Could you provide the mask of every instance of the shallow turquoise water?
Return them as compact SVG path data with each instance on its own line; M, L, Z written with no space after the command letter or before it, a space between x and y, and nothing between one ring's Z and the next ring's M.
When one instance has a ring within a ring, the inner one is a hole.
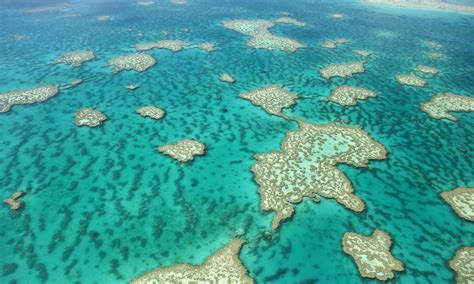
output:
M459 122L435 121L419 110L419 104L438 92L451 92L468 96L474 96L474 17L460 14L374 7L347 2L301 1L189 1L188 5L174 5L162 0L152 6L140 6L132 1L75 3L65 12L25 14L19 10L30 6L17 4L0 9L0 92L51 83L66 84L77 78L85 79L84 83L41 104L13 107L9 113L0 115L0 186L5 197L18 190L27 191L24 210L11 213L6 206L0 210L1 283L122 283L154 267L182 262L198 263L238 234L249 240L240 257L253 278L259 283L353 283L370 281L361 278L352 259L341 251L342 234L350 230L369 235L376 227L388 232L394 240L393 254L405 264L405 272L396 274L395 283L445 283L454 281L454 274L446 264L460 246L473 245L474 225L457 217L438 193L460 186L474 186L473 151L474 117L472 113L458 114ZM369 170L341 166L368 209L360 214L348 211L331 199L316 204L308 200L297 206L295 216L272 234L270 230L271 215L260 212L258 190L250 171L254 154L278 149L286 131L296 129L296 124L268 114L236 95L267 84L279 84L303 97L285 114L316 123L348 120L349 125L360 125L389 151L388 160L371 162ZM246 37L218 25L224 19L255 18L274 19L284 11L309 24L306 28L278 24L272 31L298 40L310 47L295 53L250 49L245 46ZM124 72L113 75L106 61L120 54L133 53L132 45L166 38L196 42L215 41L219 47L213 54L190 48L176 54L165 50L149 51L159 62L144 73ZM207 153L190 164L182 165L156 152L155 147L188 137L199 139L207 145ZM332 79L329 83L318 75L319 68L330 63L342 63L361 59L351 49L373 50L365 72L350 79ZM344 108L325 100L332 88L342 84L352 84L373 89L380 96L360 102L355 108ZM399 86L393 76L407 72L419 64L432 66L441 70L437 77L426 76L429 86L422 89ZM72 116L79 107L96 107L105 113L110 119L99 129L75 128ZM97 59L78 68L50 63L66 50L94 49ZM158 122L135 115L135 108L154 103L167 111L166 117ZM439 50L448 56L440 60L429 59L425 40L435 40L444 46ZM336 37L347 37L352 42L330 50L319 47L320 43ZM233 86L220 82L217 75L226 70L238 80ZM335 11L348 15L347 19L335 21L326 17ZM111 15L111 22L97 23L95 16ZM133 92L124 89L127 84L139 84L141 88ZM14 34L26 36L24 40L14 41ZM62 17L75 12L79 17ZM160 35L160 31L169 31L169 36Z

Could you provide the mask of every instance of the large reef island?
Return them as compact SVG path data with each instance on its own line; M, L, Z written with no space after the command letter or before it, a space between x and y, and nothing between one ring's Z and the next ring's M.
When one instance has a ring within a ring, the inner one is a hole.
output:
M13 105L17 105L32 104L42 102L58 94L59 92L59 87L54 85L47 85L30 89L13 91L8 92L4 93L0 93L0 113L4 113L9 111Z
M372 4L379 4L396 6L412 8L432 9L441 10L445 10L457 12L474 14L474 7L472 6L464 5L449 3L444 0L423 0L419 1L407 0L363 0L364 2Z
M194 266L187 264L179 264L167 267L159 267L136 278L129 283L133 284L160 283L243 283L241 284L253 283L253 280L249 276L246 269L242 264L239 258L240 250L244 242L240 240L233 240L225 246L217 251L206 259L203 264Z
M360 273L363 277L370 278L376 278L379 280L385 281L394 277L393 271L403 271L404 269L403 264L392 255L390 251L392 240L390 236L386 232L376 229L371 236L366 236L351 232L345 233L343 239L343 251L352 256L358 267Z
M474 112L474 98L463 96L458 95L450 93L446 93L433 96L429 101L421 103L420 106L421 110L426 113L431 117L438 120L443 119L448 119L454 121L459 120L453 115L449 112Z
M445 191L441 193L442 198L448 203L457 214L460 217L469 221L474 222L474 188L464 188L460 187L450 191Z
M252 168L255 180L260 186L259 191L261 200L260 206L263 211L272 211L276 213L272 221L272 228L277 229L281 221L291 217L294 212L293 204L300 203L305 196L318 201L318 195L327 198L335 199L339 203L351 210L358 212L364 211L365 206L362 200L355 194L350 181L338 167L341 163L361 168L367 167L370 160L382 160L386 158L386 151L384 147L375 141L365 132L361 129L333 124L318 125L302 121L296 120L299 125L299 130L287 132L279 150L255 155L256 162Z
M273 35L270 31L270 29L275 26L275 23L267 20L259 19L255 20L227 20L222 22L222 25L227 28L251 37L249 41L247 41L247 46L260 49L279 50L289 52L294 52L302 48L307 47L295 40L285 37Z

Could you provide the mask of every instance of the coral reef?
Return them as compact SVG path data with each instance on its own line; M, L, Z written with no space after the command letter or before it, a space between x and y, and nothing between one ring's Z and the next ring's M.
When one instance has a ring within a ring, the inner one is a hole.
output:
M275 211L272 223L272 229L278 228L280 222L291 217L294 211L293 204L300 203L305 196L317 200L317 195L334 199L348 209L358 212L364 211L365 206L362 200L354 194L351 182L337 166L341 164L346 164L358 167L367 167L370 160L381 160L386 158L386 151L383 146L375 141L365 132L361 129L332 124L318 125L298 120L299 130L287 132L279 150L255 155L256 161L252 168L255 180L259 184L260 206L263 211Z
M373 52L365 50L352 50L353 53L360 55L364 57L368 57L373 54Z
M343 247L343 251L351 256L356 263L360 273L363 277L370 278L376 278L379 280L385 281L394 277L393 271L403 271L404 269L403 264L391 254L390 249L392 242L391 237L386 232L376 229L371 236L366 236L351 232L345 233L342 241Z
M204 42L206 43L202 43L198 45L197 44L197 49L198 48L207 52L212 52L216 50L216 44L212 42Z
M145 51L150 50L155 48L162 49L167 49L174 52L180 51L185 47L190 45L190 43L180 40L161 40L161 41L139 44L132 46L138 51Z
M21 208L23 204L23 202L18 199L24 195L24 192L14 192L10 197L4 200L4 203L8 205L9 206L11 210L17 210Z
M138 72L142 72L146 70L156 64L156 61L152 55L139 53L138 54L122 55L108 61L108 65L115 67L114 73L119 72L123 70L134 70Z
M472 284L474 281L474 247L463 247L457 251L453 259L449 262L449 266L457 273L456 279L456 284Z
M392 5L403 7L414 8L428 9L445 10L456 12L467 13L474 14L474 7L469 5L464 5L449 3L443 0L424 0L420 1L404 0L363 0L367 3L375 4Z
M97 127L101 125L107 118L103 113L97 110L90 108L81 108L76 112L75 117L75 125L81 127L79 126Z
M240 94L239 97L246 99L252 102L252 104L262 107L265 111L271 114L279 116L286 117L282 112L283 109L293 106L295 102L298 97L294 94L284 89L277 85L269 85L262 88L251 91L251 92Z
M376 97L377 94L370 90L364 88L358 87L349 86L345 85L346 86L340 86L332 90L331 94L328 98L328 100L345 106L355 106L358 99L365 99L371 97Z
M268 30L275 25L273 22L260 19L256 20L231 20L222 22L223 26L227 28L251 37L249 41L247 41L247 46L254 48L258 48L272 50L279 50L287 52L294 52L301 48L305 48L306 46L293 39L274 35Z
M329 40L327 41L320 45L325 48L329 48L333 49L337 47L338 44L344 44L349 42L350 41L346 38L335 38L337 39Z
M474 222L474 188L464 188L460 187L450 191L441 192L442 197L460 217L472 222Z
M344 14L338 13L333 13L329 15L329 17L336 20L345 18L346 16Z
M168 267L159 267L132 280L130 284L153 283L253 283L253 280L249 277L246 269L241 262L239 258L240 250L244 242L240 240L233 240L210 256L205 260L203 264L195 266L187 264L179 264Z
M446 94L441 94L431 97L429 101L421 103L420 106L421 110L426 113L431 117L437 119L448 119L453 121L457 121L457 118L449 112L474 112L474 98L463 96L458 95L450 93L444 93Z
M8 112L13 105L32 104L45 101L59 93L59 87L54 85L47 85L30 89L13 91L8 92L0 94L0 113Z
M83 64L85 62L90 61L95 59L94 53L91 51L75 51L71 52L67 52L63 54L58 58L56 59L54 63L57 64L66 64L74 66L79 66Z
M351 77L356 73L361 73L365 72L364 65L362 62L351 62L353 63L334 64L328 65L320 69L320 74L323 78L328 79L332 78L333 77Z
M400 85L404 85L416 87L423 87L428 83L423 78L413 75L396 75L395 78Z
M306 23L302 22L292 18L288 17L281 17L275 20L275 22L279 23L290 24L302 27L306 26Z
M415 71L424 73L434 75L438 74L439 71L436 68L423 65L419 65L413 70Z
M141 115L141 116L148 117L158 120L162 118L165 114L165 111L160 108L153 106L144 106L144 107L137 109L137 113Z
M229 74L224 72L223 74L222 72L219 78L219 80L223 81L224 82L230 83L234 83L236 80Z
M194 156L199 155L204 155L205 151L205 145L199 141L191 139L185 139L172 144L170 144L159 147L158 150L160 152L171 157L176 160L185 163L194 160Z

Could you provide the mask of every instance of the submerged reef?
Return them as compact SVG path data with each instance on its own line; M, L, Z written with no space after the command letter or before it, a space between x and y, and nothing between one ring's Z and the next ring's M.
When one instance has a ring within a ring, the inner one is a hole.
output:
M150 50L155 48L162 49L167 49L174 52L180 51L185 47L190 45L190 43L184 41L178 40L161 40L161 41L139 44L132 46L138 51L145 51Z
M395 77L397 81L400 85L404 85L416 87L423 87L428 83L423 78L413 75L396 75Z
M107 15L102 15L104 16L98 16L96 17L97 21L101 22L105 22L111 20L111 17Z
M243 241L239 240L233 240L210 256L200 265L179 264L167 267L159 267L132 280L130 284L153 283L253 283L253 280L249 276L246 269L241 262L239 256Z
M74 66L80 66L85 62L90 61L95 59L94 53L91 51L74 51L72 52L67 52L63 54L54 61L55 64L66 64Z
M192 139L185 139L175 143L162 146L158 148L158 151L166 155L170 156L174 159L181 162L185 163L194 160L194 156L199 155L204 155L205 151L205 145L199 141Z
M360 55L364 57L368 57L373 54L373 52L365 50L352 50L353 53Z
M274 27L275 23L267 20L259 19L254 20L228 20L222 22L223 26L227 28L251 37L249 41L247 41L247 46L254 48L258 48L272 50L280 50L288 52L294 52L301 48L305 48L306 46L293 39L274 35L270 32L270 28Z
M107 118L103 113L97 110L90 108L81 108L76 112L75 117L75 125L81 127L79 126L97 127L101 125Z
M423 65L418 65L414 70L414 71L421 72L427 74L435 75L438 74L439 71L436 68Z
M436 52L432 53L430 53L429 56L430 58L435 59L440 59L445 57L446 56L442 53Z
M219 80L224 81L222 82L233 83L236 81L230 74L226 73L222 73L219 78Z
M449 262L449 266L456 272L456 283L461 284L472 284L474 280L474 247L463 247L457 251L453 259Z
M474 14L474 6L456 4L447 2L443 0L424 0L420 1L400 0L363 0L367 3L376 4L392 5L411 8L431 9L442 10L446 10L456 12L467 13Z
M251 91L247 93L240 94L239 97L251 101L254 105L262 107L265 111L271 114L279 116L286 117L282 112L283 108L288 108L294 105L296 100L298 96L288 91L277 85L269 85L262 88Z
M336 38L336 39L325 41L321 46L325 48L329 48L333 49L337 47L338 44L344 44L349 42L349 39L345 38Z
M24 195L24 192L14 192L10 197L4 200L4 203L8 205L9 206L11 210L17 210L21 208L23 204L23 202L18 199Z
M299 21L293 18L287 17L281 17L275 20L275 22L279 23L290 24L302 27L306 26L306 23Z
M474 112L474 98L458 95L450 93L444 93L446 94L441 94L431 97L429 101L421 103L420 106L421 110L426 113L431 117L435 119L448 119L454 121L459 120L453 115L449 112Z
M263 211L272 211L276 213L272 221L272 228L277 229L281 221L292 217L294 210L293 205L301 202L305 196L319 201L318 196L334 199L348 209L358 212L363 211L365 206L362 200L355 194L350 181L338 167L341 163L361 168L367 167L370 160L382 160L386 158L386 151L384 147L375 141L365 132L361 129L333 124L318 125L296 120L299 125L299 129L295 131L289 131L282 142L280 150L255 155L256 162L252 167L255 180L259 186L260 206Z
M329 15L330 18L338 20L336 19L342 19L346 17L344 14L340 13L333 13Z
M108 61L108 65L115 67L114 74L123 70L134 70L137 72L142 72L146 70L156 64L156 61L152 55L139 53L138 54L122 55Z
M368 278L376 278L379 280L385 281L394 277L393 271L404 271L403 263L398 260L391 254L390 249L392 242L391 237L386 232L376 229L371 236L366 236L351 232L345 232L342 243L344 252L352 257L356 263L361 276Z
M216 50L216 44L213 42L204 42L206 43L202 43L198 45L197 44L197 49L198 48L207 52L212 52Z
M460 187L450 191L441 192L442 197L460 217L472 222L474 222L474 188L464 188Z
M364 88L358 87L349 86L345 85L346 86L340 86L332 90L331 94L328 98L328 100L339 104L345 106L355 106L358 99L366 99L369 97L376 97L377 95L376 93L370 90Z
M149 117L158 120L162 118L165 114L165 111L160 108L153 106L144 106L144 107L137 109L137 113L144 117Z
M362 62L351 62L353 63L334 64L328 65L320 69L320 74L323 78L328 79L332 78L333 77L351 77L356 73L361 73L365 72L364 65Z
M30 89L13 91L8 92L4 93L0 93L0 113L8 112L13 105L32 104L45 101L51 97L56 96L59 92L59 87L54 85L47 85Z

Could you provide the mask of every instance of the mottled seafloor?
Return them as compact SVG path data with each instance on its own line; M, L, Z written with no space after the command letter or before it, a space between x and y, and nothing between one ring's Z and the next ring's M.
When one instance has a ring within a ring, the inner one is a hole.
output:
M81 77L85 82L40 104L14 107L9 113L0 114L0 184L2 200L17 190L26 191L23 211L11 212L6 205L0 209L0 283L123 283L144 272L159 266L185 262L197 264L238 234L249 240L240 255L252 278L261 283L346 283L373 282L361 278L353 260L342 252L341 241L344 233L351 230L368 235L376 228L386 231L395 241L391 252L405 264L405 272L397 273L393 283L446 283L454 281L455 273L446 265L458 248L474 244L474 225L459 218L441 198L439 192L461 186L474 186L474 114L457 114L459 122L433 120L419 110L419 104L438 92L450 92L474 97L474 16L436 11L384 8L331 1L213 1L189 0L187 5L177 5L161 0L154 5L142 6L132 1L76 1L65 11L42 13L22 13L30 4L5 5L0 10L0 92L46 84L66 84ZM372 162L368 170L341 166L368 209L360 214L347 210L333 200L324 200L319 204L307 200L296 207L296 214L272 234L270 228L272 215L260 212L258 188L250 171L254 154L278 149L286 131L296 129L296 124L271 115L237 96L239 94L274 82L303 97L285 114L316 123L348 120L350 125L360 125L389 151L388 160ZM291 16L309 24L306 28L279 24L272 31L298 40L309 47L295 53L252 49L245 46L246 37L219 25L221 20L245 18L276 19L283 12L290 12ZM143 73L125 72L113 75L106 62L117 55L134 52L132 45L167 38L197 43L216 41L218 49L210 54L194 48L175 53L157 49L146 52L156 57L158 64ZM207 145L207 153L190 164L181 164L155 151L156 147L185 138L196 138ZM346 79L323 80L317 71L324 65L361 59L351 49L364 49L376 52L369 58L365 73ZM358 106L347 108L325 101L331 89L345 83L366 87L378 93L378 97L359 102ZM401 87L394 79L395 75L405 73L420 64L440 69L438 77L424 76L430 84L425 88ZM95 107L110 117L101 128L77 128L73 122L75 111L82 107ZM78 67L51 64L62 52L85 49L95 51L97 59ZM135 109L151 104L164 108L167 114L162 120L145 119L135 113ZM440 42L445 59L430 59L426 40ZM351 42L336 49L324 49L318 44L339 37L347 37ZM238 80L235 84L220 83L218 76L224 70ZM333 20L327 15L338 12L347 15L347 19ZM97 22L96 16L111 15L111 21ZM141 85L137 91L126 91L127 84ZM25 35L24 39L17 41L14 35ZM160 35L160 31L169 31L169 36ZM63 17L68 14L80 14L76 17Z

